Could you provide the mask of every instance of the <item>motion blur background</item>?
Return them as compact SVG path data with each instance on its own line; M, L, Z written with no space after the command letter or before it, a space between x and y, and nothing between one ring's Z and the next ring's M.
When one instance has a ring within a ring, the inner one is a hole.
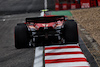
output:
M20 13L24 13L37 12L38 10L38 12L43 9L44 9L44 0L0 0L0 15L11 14L13 14L18 13L16 14ZM54 5L55 7L55 0L48 0L48 9L50 10L54 10L55 9Z

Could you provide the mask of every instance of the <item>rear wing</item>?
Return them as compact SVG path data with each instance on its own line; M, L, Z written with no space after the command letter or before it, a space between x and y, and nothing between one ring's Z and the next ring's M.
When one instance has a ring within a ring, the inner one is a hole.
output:
M44 23L55 22L59 20L65 20L65 16L50 16L48 17L38 17L30 18L26 18L26 22L27 22L40 23Z

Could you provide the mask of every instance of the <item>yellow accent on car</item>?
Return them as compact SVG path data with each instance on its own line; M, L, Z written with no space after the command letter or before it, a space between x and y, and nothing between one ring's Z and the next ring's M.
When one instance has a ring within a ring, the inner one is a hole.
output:
M43 9L45 10L41 10L44 11L48 11L48 9Z

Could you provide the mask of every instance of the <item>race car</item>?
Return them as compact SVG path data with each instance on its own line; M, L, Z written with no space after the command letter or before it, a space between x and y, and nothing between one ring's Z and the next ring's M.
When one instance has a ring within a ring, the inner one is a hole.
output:
M40 46L50 45L54 44L52 45L56 44L54 45L59 44L68 44L72 43L75 44L79 42L78 39L78 33L77 24L74 20L70 20L66 19L68 20L64 19L67 17L63 16L45 16L41 17L38 17L26 18L26 22L24 23L18 23L15 27L15 32L14 30L15 38L15 46L17 49L26 47L35 46L35 47Z

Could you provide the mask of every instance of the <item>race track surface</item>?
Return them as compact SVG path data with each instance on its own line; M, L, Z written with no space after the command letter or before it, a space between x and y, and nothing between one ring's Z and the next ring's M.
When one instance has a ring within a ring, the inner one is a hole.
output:
M14 28L17 23L21 23L25 22L25 18L28 17L35 17L40 15L40 13L30 13L26 14L28 13L24 14L10 15L3 16L0 16L0 67L31 67L33 66L34 56L35 55L34 50L36 49L32 48L16 49L14 46ZM90 53L87 49L85 45L81 39L80 37L80 46L83 52L87 58L88 61L91 65L91 67L98 67L94 59Z
M21 13L34 12L39 11L43 9L44 9L44 0L0 0L0 15L9 14L17 13ZM53 0L48 0L48 9L50 10L54 10L55 6L54 8L55 4L55 1Z
M16 49L14 46L14 28L17 23L20 23L25 22L25 18L27 17L31 17L32 15L32 17L39 16L39 13L33 13L35 14L30 13L32 14L25 14L15 15L9 16L11 15L5 16L0 16L0 67L32 67L34 58L34 48L30 48L20 49Z
M44 0L0 0L0 15L2 15L1 14L6 16L1 16L0 17L0 67L31 67L33 66L34 54L34 50L36 49L32 48L18 49L17 50L14 46L14 28L17 23L21 23L25 22L25 18L28 17L32 17L39 16L40 14L40 12L37 13L36 11L41 11L39 10L43 9L44 5ZM86 49L86 48L83 43L81 39L80 42L82 45L84 51L83 51L86 55L87 56L90 63L93 64L93 67L96 66L95 61L93 61L93 57L91 56L90 55L88 51L84 49ZM54 9L54 0L48 0L48 7L50 10ZM12 14L15 13L22 13L24 14L9 15L5 15L6 14ZM33 12L31 13L28 12Z

